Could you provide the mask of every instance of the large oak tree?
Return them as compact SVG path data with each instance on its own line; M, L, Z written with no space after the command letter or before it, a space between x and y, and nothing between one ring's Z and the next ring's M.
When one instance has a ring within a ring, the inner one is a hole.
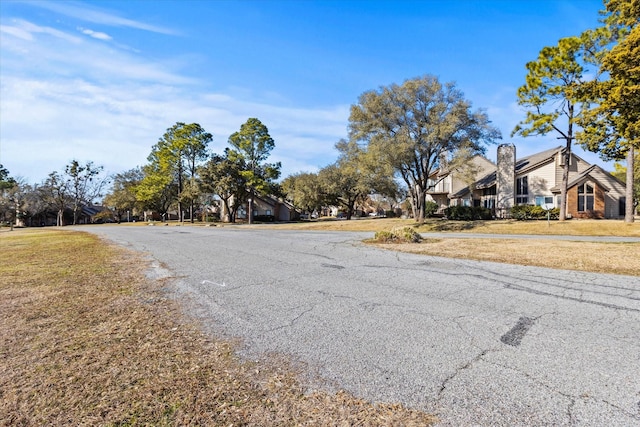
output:
M226 216L221 216L221 220L225 222L235 222L238 209L249 198L249 186L246 178L243 173L246 169L246 165L243 159L236 156L230 156L229 149L226 149L223 155L214 154L204 165L199 168L199 186L203 192L212 194L218 196L222 202L224 207L223 212Z
M484 152L484 145L501 137L499 130L491 125L487 115L481 110L472 111L471 104L453 83L441 84L435 76L425 76L408 80L401 85L394 84L364 93L360 96L357 104L352 106L349 121L350 139L368 144L368 152L375 153L378 161L392 168L406 184L411 200L415 219L421 223L425 217L425 207L429 178L438 168L442 159L463 148L479 153Z

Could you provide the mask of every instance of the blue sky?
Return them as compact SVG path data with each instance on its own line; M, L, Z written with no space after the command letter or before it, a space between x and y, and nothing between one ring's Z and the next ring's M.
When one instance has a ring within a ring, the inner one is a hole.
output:
M53 0L21 1L1 0L0 9L0 161L11 175L37 184L53 171L62 171L71 160L92 161L114 174L145 164L153 144L176 122L198 123L215 136L210 150L221 153L228 138L250 117L257 117L267 126L276 145L269 160L282 162L283 177L302 171L315 171L336 160L335 142L347 136L349 109L363 92L426 74L436 75L442 82L454 81L476 108L486 109L493 123L503 132L503 142L515 142L519 157L562 144L553 133L545 137L510 138L511 131L525 113L516 103L516 89L524 83L526 62L536 59L541 48L598 25L598 11L604 8L601 0L443 0L404 1L186 0L71 1ZM577 154L610 170L614 167L576 147ZM488 158L495 160L495 146L488 147Z

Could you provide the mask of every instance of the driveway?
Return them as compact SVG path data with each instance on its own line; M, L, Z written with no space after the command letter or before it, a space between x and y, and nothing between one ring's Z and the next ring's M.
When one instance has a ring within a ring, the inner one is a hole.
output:
M112 225L81 228L150 255L160 270L174 277L174 290L189 299L184 308L199 318L210 332L242 338L241 354L256 361L269 353L283 354L305 366L310 387L345 388L357 396L374 401L398 402L439 415L441 426L640 426L640 281L637 277L606 275L396 253L362 245L360 241L373 233L320 232L167 226L133 227Z

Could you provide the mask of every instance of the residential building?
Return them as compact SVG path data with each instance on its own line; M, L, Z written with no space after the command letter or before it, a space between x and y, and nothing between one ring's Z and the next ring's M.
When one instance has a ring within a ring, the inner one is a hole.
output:
M496 165L492 162L483 156L475 155L466 167L458 169L451 169L445 161L440 162L442 166L431 175L428 180L427 201L432 201L438 204L438 208L437 212L441 213L451 204L451 200L450 196L459 192L468 187L479 177L483 176L496 169ZM471 199L461 199L460 204L467 205L471 205Z
M537 205L548 209L560 207L560 189L562 181L565 148L557 147L516 160L516 147L511 144L503 144L498 147L497 165L490 171L471 184L459 189L446 193L451 205L482 206L492 210L497 218L509 217L509 209L515 205ZM592 165L572 152L569 162L569 175L567 195L567 216L577 218L623 218L625 205L625 184L597 165Z

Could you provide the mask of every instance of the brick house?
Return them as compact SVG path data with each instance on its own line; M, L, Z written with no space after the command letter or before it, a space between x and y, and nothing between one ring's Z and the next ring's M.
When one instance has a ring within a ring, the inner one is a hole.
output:
M448 193L447 197L451 205L482 206L492 210L496 217L508 217L510 208L515 205L525 204L543 206L548 208L560 206L560 187L562 179L564 160L564 147L558 147L525 157L516 160L516 147L511 144L503 144L498 147L497 166L473 183L457 191ZM567 198L567 215L576 218L623 218L625 205L625 184L597 165L592 165L573 153L570 158Z

